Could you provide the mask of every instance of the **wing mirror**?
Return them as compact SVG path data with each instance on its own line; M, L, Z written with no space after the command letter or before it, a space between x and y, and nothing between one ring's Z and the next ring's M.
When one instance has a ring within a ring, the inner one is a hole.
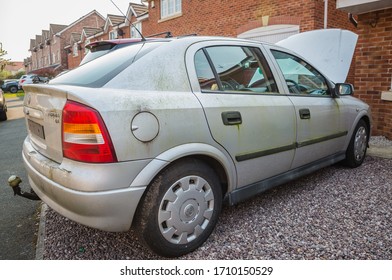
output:
M352 95L354 93L354 89L352 84L344 83L336 83L335 86L334 90L335 96L341 96Z

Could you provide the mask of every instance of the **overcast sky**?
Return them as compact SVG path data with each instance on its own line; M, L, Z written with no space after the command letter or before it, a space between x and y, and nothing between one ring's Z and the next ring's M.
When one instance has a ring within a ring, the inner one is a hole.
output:
M30 44L30 39L34 39L36 35L41 35L42 30L49 30L49 23L67 25L73 22L95 9L106 19L107 14L111 14L122 15L112 3L110 0L14 0L0 0L0 43L2 43L2 48L9 53L4 57L13 61L21 61L31 55L28 51ZM125 14L128 8L129 2L140 3L140 0L113 0L116 4Z

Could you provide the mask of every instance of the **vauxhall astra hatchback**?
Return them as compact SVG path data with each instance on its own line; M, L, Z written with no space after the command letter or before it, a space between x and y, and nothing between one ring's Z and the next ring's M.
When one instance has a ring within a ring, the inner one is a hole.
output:
M93 60L52 80L46 85L25 85L24 111L28 133L23 146L23 157L31 187L43 201L60 214L86 226L114 232L127 231L132 226L146 245L157 254L168 257L178 256L191 252L203 244L216 225L223 203L234 205L268 189L337 162L342 162L351 167L360 166L365 158L371 126L371 116L369 106L352 96L354 88L349 84L333 82L299 55L276 45L231 38L191 36L187 37L135 42Z

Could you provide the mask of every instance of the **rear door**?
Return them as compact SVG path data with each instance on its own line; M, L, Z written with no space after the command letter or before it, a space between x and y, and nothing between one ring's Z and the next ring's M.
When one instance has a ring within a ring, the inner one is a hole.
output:
M243 45L230 42L230 44L222 42L194 44L188 51L187 62L193 90L203 107L212 136L231 156L237 169L238 185L239 187L251 184L289 170L294 156L296 131L294 107L287 96L279 94L280 88L275 79L259 45Z

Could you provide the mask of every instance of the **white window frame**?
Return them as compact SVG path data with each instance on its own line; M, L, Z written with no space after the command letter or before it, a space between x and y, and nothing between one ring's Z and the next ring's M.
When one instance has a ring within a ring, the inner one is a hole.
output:
M118 34L117 29L115 30L113 30L109 32L109 40L117 39L118 38Z
M169 18L174 16L179 15L182 13L182 0L160 0L161 15L161 19Z
M86 55L89 51L89 49L85 47L84 52ZM85 46L89 44L90 42L90 41L88 38L85 42Z
M74 43L73 48L73 55L74 57L78 56L78 44L76 43Z
M142 32L142 23L140 22L134 22L132 26L131 24L131 38L141 38L140 34L139 33L135 28L136 27L140 32L141 34Z

